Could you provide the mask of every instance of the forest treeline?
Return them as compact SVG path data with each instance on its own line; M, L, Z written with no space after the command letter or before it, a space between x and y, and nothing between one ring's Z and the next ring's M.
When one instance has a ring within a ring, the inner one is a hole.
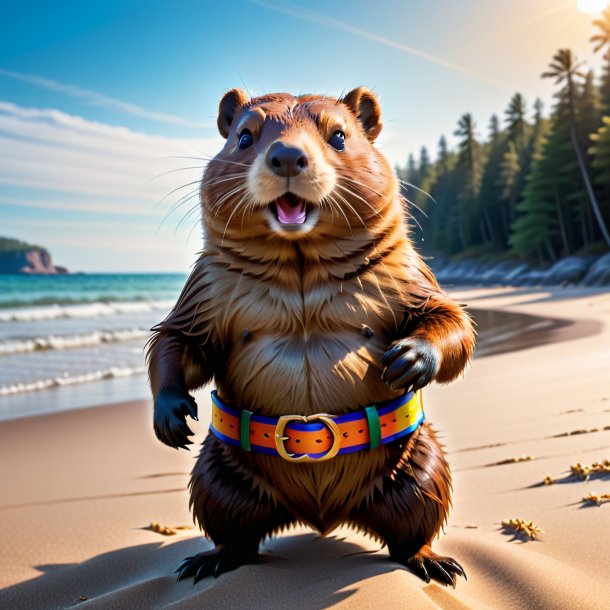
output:
M519 92L511 98L502 118L492 115L485 140L479 138L472 114L465 114L459 120L455 134L459 139L457 150L449 150L445 136L440 138L436 160L432 161L426 147L422 148L418 160L411 154L406 167L395 169L403 182L403 194L411 202L410 213L414 221L413 236L425 254L458 258L520 258L543 264L553 262L565 256L603 253L610 250L610 7L594 22L596 34L590 39L595 51L603 53L603 69L599 81L592 70L587 71L569 49L559 49L541 78L553 79L557 89L551 115L545 118L541 99L535 100L531 108Z

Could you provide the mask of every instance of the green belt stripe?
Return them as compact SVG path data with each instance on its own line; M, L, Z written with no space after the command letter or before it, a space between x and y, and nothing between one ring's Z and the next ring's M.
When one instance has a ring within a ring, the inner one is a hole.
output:
M242 449L249 452L251 451L250 436L250 421L253 413L246 410L242 410L240 418L240 441Z
M378 448L381 440L381 429L379 417L376 406L366 406L365 410L368 423L370 440L370 449L372 450Z

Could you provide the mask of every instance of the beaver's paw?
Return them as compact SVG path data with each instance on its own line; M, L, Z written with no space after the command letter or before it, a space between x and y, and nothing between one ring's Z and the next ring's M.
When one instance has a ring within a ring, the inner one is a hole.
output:
M408 567L418 576L427 582L433 579L445 585L451 585L454 589L456 585L456 575L459 575L467 579L466 574L460 564L450 557L442 556L438 555L432 551L429 545L424 545L416 554L405 561L398 561Z
M213 549L213 550L188 557L180 564L176 570L178 574L178 581L194 575L194 584L206 576L212 576L217 577L221 574L235 569L244 564L253 564L259 562L259 557L257 549L248 548L244 548L240 545L220 545Z
M197 406L195 400L189 394L166 390L160 391L155 398L154 411L154 430L157 437L160 441L174 448L189 448L186 446L193 443L187 437L194 434L185 422L186 414L197 421Z
M409 389L416 391L431 382L438 372L440 365L440 355L436 347L424 338L410 337L395 342L385 354L382 360L383 369L382 380L386 382L391 389Z

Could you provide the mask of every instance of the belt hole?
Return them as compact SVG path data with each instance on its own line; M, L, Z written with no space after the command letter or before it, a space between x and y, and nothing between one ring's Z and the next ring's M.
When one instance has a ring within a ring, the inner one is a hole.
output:
M360 434L364 433L363 432L363 430L361 429L357 432Z
M343 435L343 437L347 438L348 437L348 433L346 432L344 432Z
M295 441L296 443L300 443L300 439L296 439Z
M394 424L396 421L396 420L394 417L392 421Z
M220 420L221 424L223 422L223 418L221 416Z
M233 424L229 424L229 426L231 429L235 427L234 426Z
M320 439L316 439L316 443L320 443L323 441Z
M380 426L382 427L386 427L387 425L388 424L384 423Z
M269 438L269 433L264 433L264 437L267 438Z

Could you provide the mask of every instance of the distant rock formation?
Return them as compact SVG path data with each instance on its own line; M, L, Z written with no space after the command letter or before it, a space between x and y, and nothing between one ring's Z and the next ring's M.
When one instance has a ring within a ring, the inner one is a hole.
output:
M52 262L50 253L43 247L28 244L24 242L14 239L0 237L0 274L43 274L50 275L65 274L69 272L65 267L55 266Z

